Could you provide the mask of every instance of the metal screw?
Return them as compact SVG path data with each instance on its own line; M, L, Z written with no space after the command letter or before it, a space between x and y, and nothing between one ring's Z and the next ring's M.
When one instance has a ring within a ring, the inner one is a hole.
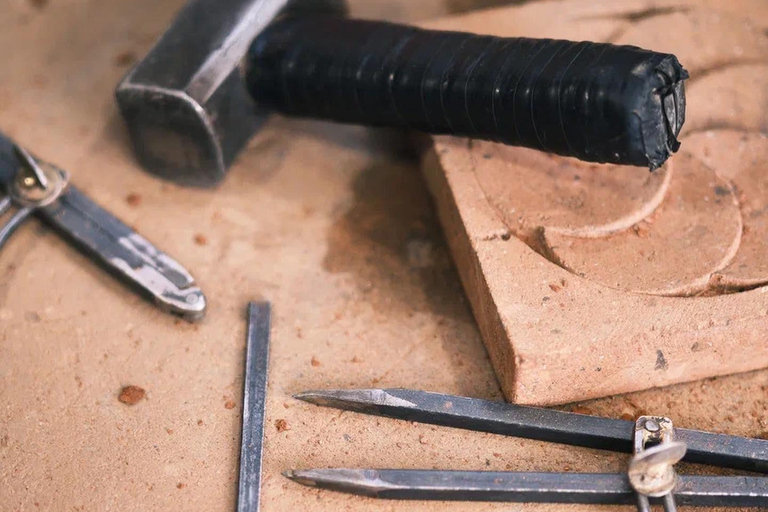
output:
M648 419L645 423L645 429L650 432L658 432L661 428L658 422L654 419Z

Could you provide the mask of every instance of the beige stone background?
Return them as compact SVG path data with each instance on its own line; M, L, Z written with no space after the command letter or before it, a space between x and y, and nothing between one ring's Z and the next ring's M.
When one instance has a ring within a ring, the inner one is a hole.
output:
M191 325L158 312L35 221L28 224L0 254L0 510L233 510L236 494L246 301L262 297L274 302L262 510L585 511L595 508L557 505L426 503L378 501L303 488L280 477L282 469L332 466L557 471L622 471L626 456L491 435L413 424L312 407L289 398L293 392L320 387L411 387L492 399L502 399L420 175L418 160L396 136L357 128L275 118L253 142L218 191L180 189L141 172L132 157L112 96L117 81L133 62L145 53L181 4L181 0L0 0L0 128L40 155L71 171L76 184L190 269L208 295L210 310L203 323ZM568 406L571 410L613 417L649 413L671 415L679 426L753 436L768 434L768 372L756 372ZM469 1L356 0L352 11L362 16L415 21L473 7ZM145 387L148 397L130 408L116 399L124 385ZM283 420L288 429L278 432L276 421ZM708 470L685 465L683 472Z

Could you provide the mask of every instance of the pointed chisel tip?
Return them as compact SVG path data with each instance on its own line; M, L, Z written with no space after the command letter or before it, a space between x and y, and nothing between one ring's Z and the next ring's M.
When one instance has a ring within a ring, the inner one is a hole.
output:
M308 391L300 392L293 395L293 398L304 401L310 403L316 403L316 400L324 394L329 391L320 391L310 390Z
M293 395L293 398L317 405L322 406L333 407L345 409L350 407L351 404L361 402L361 397L357 391L351 390L310 390Z
M355 494L371 496L377 496L381 491L390 489L390 485L379 478L379 471L370 469L359 469L333 468L328 469L287 470L282 474L287 478L302 485Z
M291 469L283 472L283 476L297 483L307 486L314 487L318 486L318 482L333 485L336 481L335 475L336 470L320 469L296 470Z
M306 471L302 471L286 470L281 474L285 477L291 480L304 485L311 486L315 486L315 482L308 478L303 477L302 474L307 472Z
M393 395L393 392L406 390L374 389L355 389L353 390L313 390L303 392L293 395L294 398L316 405L363 412L369 411L375 408L386 406L400 408L415 408L416 404Z

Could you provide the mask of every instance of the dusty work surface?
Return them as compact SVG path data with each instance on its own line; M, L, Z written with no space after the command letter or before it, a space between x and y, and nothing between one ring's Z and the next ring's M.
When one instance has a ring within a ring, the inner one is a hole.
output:
M316 408L290 399L291 394L308 388L402 386L494 399L502 397L452 263L416 160L393 148L391 142L361 129L275 119L252 144L219 191L184 190L149 177L136 167L112 100L113 88L130 63L145 52L181 2L106 0L8 1L0 18L0 46L3 50L0 89L0 129L72 172L75 183L189 268L208 294L210 309L206 321L194 326L168 317L136 297L45 228L28 224L0 254L0 510L233 510L236 493L246 300L272 299L275 313L267 419L263 511L489 510L586 511L596 508L553 505L409 503L378 501L306 489L281 478L282 469L329 466L564 471L621 471L627 458L595 451L394 421ZM576 411L618 417L649 413L671 415L680 426L754 436L768 433L768 372L758 372L569 406ZM359 11L402 19L441 13L438 1L405 8L411 2L359 2Z

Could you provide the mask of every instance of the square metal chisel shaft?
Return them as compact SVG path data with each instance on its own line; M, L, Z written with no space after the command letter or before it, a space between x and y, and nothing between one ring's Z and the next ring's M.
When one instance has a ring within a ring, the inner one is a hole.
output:
M266 398L271 316L271 304L267 302L251 302L248 306L247 346L243 400L243 411L240 465L240 473L237 512L258 512L259 506Z

